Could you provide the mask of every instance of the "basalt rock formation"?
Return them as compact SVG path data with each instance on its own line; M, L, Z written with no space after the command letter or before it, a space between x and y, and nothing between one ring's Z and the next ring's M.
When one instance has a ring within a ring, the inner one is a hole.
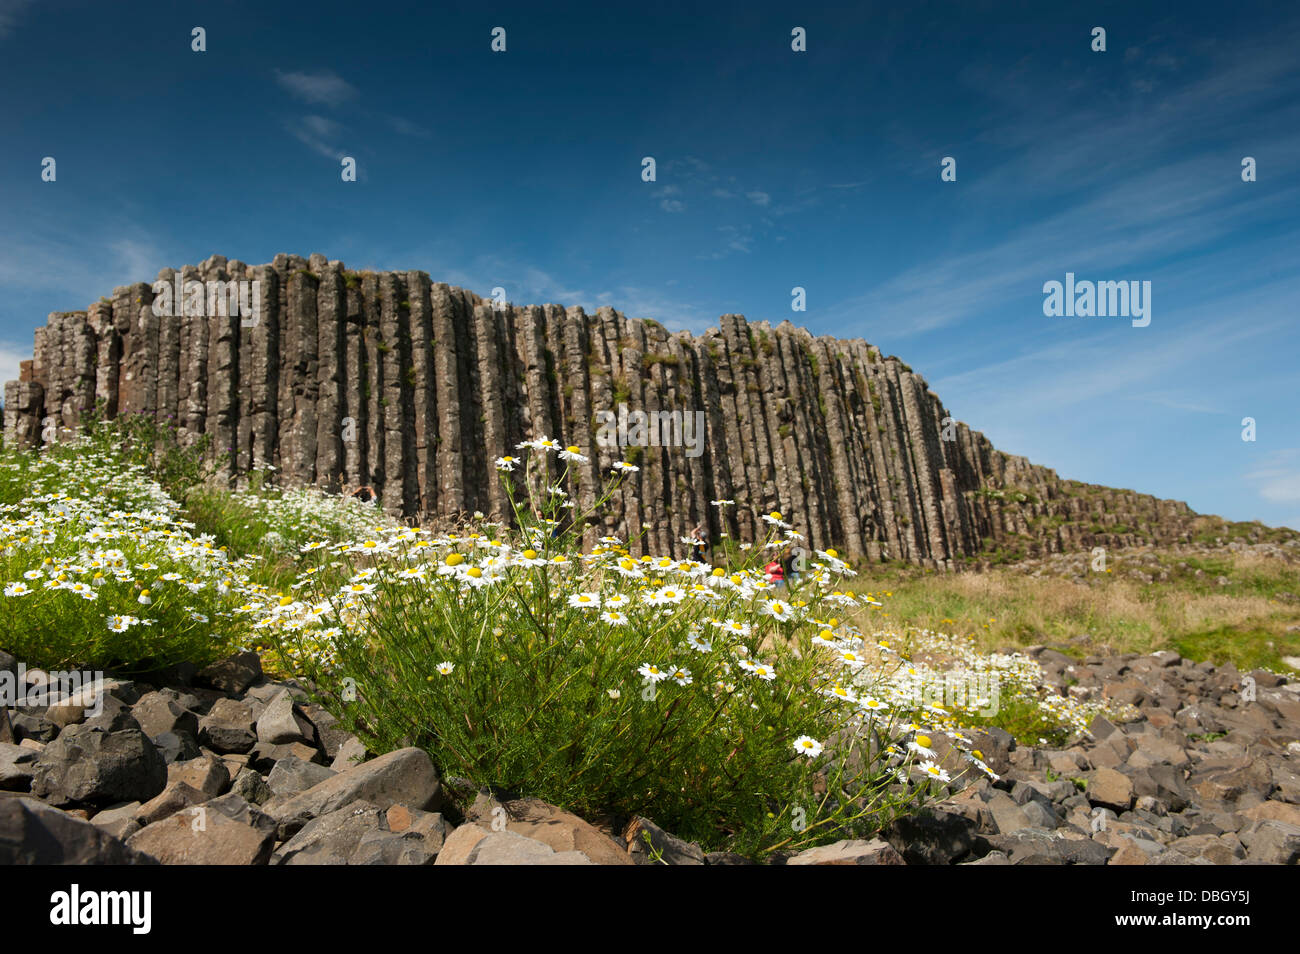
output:
M605 307L590 315L578 307L505 305L432 280L423 272L352 272L318 254L307 259L283 254L259 267L215 256L199 265L159 272L159 282L261 282L254 316L187 314L177 300L169 317L156 315L154 284L124 285L83 312L54 313L36 333L34 357L5 389L5 438L24 445L58 438L98 401L109 415L144 413L173 421L186 440L207 434L227 478L270 464L285 484L374 490L391 513L443 523L474 510L503 516L507 504L493 462L525 439L547 435L577 446L590 462L569 471L570 492L580 505L593 501L613 462L627 458L638 465L590 533L634 536L643 523L650 528L636 548L670 553L697 522L745 540L763 534L758 515L779 510L816 548L836 547L852 556L940 565L991 551L1034 553L1188 540L1197 517L1181 502L1059 479L1053 471L996 450L983 435L952 419L921 376L862 340L841 340L729 314L702 336L674 332ZM706 428L700 455L680 446L606 447L597 442L597 411L703 412ZM734 509L711 506L719 498L736 500Z

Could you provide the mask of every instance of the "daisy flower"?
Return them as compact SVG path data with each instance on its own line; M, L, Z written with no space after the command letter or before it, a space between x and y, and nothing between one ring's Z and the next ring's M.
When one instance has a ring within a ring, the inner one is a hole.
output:
M568 602L569 607L584 609L598 609L601 604L601 599L599 593L591 592L580 592L569 595Z
M794 748L797 753L812 758L821 754L823 747L821 743L809 736L804 735L797 738L794 743Z
M775 670L765 664L753 664L750 670L752 674L766 681L772 681L775 677Z
M761 611L764 615L768 615L780 620L788 619L792 618L792 607L783 601L775 599L764 601L761 607Z
M907 744L909 750L915 754L926 759L935 759L935 753L931 748L932 741L927 735L917 735L914 739Z
M672 680L681 686L690 685L693 680L689 670L683 668L679 668L674 670L671 676Z
M451 674L455 667L454 663L447 661L443 661L435 667L437 672L442 675L447 675Z
M857 699L851 691L838 684L824 690L826 695L850 703L856 703Z
M948 772L933 762L928 761L923 763L920 767L921 772L929 778L945 783L951 780Z
M698 633L691 631L687 637L687 643L693 649L700 652L711 652L713 647L709 640L705 639Z
M624 614L615 610L609 610L601 614L600 619L603 621L612 625L625 625L628 621L628 617Z
M672 587L665 587L648 594L643 598L648 604L657 606L680 603L685 596L685 592L680 589Z
M543 435L542 437L531 441L525 441L517 445L517 449L529 449L541 451L558 451L562 448L558 442Z
M853 670L858 670L864 665L865 661L859 654L852 650L845 649L839 651L839 655L842 662L849 668Z
M652 664L646 663L636 671L643 677L650 682L656 683L665 679L669 676L668 672Z

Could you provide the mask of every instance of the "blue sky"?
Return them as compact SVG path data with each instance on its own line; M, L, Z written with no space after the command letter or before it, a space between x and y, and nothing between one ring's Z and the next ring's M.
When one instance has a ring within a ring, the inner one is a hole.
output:
M1300 528L1300 429L1296 424L1300 317L1300 12L1292 3L1129 3L867 4L806 10L804 4L443 4L121 3L0 0L0 378L11 378L48 311L81 308L117 286L217 253L258 264L280 252L323 253L356 268L417 268L485 295L500 284L513 302L606 305L699 332L727 311L870 341L921 372L952 413L1006 449L1071 477L1185 500L1197 511ZM1081 279L1151 281L1151 320L1045 317L1042 285L1069 272ZM341 182L339 156L356 157L360 181ZM807 312L791 313L791 287L807 289ZM657 158L657 182L641 181L641 157ZM191 27L207 29L207 52L191 51ZM942 157L957 159L957 181L940 181ZM807 29L807 53L790 50L793 27ZM57 182L40 181L44 156L57 159ZM1257 182L1241 181L1242 157L1256 158ZM506 28L506 53L490 51L494 26ZM1242 441L1242 417L1257 420L1257 441ZM1091 51L1093 27L1106 28L1106 52Z

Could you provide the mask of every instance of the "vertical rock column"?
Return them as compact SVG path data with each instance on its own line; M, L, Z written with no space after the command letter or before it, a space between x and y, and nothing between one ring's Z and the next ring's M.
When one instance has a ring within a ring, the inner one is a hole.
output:
M346 299L341 262L327 262L322 255L312 255L308 263L317 279L317 384L315 482L320 487L333 493L340 490L345 477L345 454L343 444L343 430L346 353L345 339L346 317Z

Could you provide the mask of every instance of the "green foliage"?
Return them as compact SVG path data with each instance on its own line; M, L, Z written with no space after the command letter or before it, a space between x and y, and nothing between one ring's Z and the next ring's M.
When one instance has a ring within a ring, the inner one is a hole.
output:
M245 566L208 540L194 535L177 504L133 457L149 459L147 442L105 448L99 444L108 428L95 427L96 439L57 444L39 453L0 453L0 496L6 503L0 535L0 646L29 665L53 669L84 668L134 672L185 660L201 665L228 651L250 632L249 620L235 610L250 590L243 576ZM122 433L138 437L143 429L124 421ZM175 456L163 455L169 474L177 475Z
M824 688L838 684L842 661L810 641L826 623L796 621L789 603L772 613L744 587L721 588L715 600L685 599L689 580L674 561L635 560L620 546L582 555L578 530L604 503L614 486L556 535L545 522L561 510L534 477L532 457L520 484L502 474L520 533L487 524L425 542L416 535L376 537L368 553L343 555L354 581L340 590L305 572L294 588L302 607L328 606L308 627L276 631L280 657L306 674L341 721L380 752L411 743L426 748L444 774L464 776L492 789L526 792L586 816L645 814L681 837L755 856L870 833L929 797L929 783L900 784L896 750L886 750L906 712L867 721ZM815 605L833 581L820 575L796 594ZM803 737L818 741L812 757L800 755L795 743ZM738 566L736 579L760 580L753 566ZM713 618L739 623L739 633L710 624ZM601 618L621 600L622 621Z
M615 405L625 404L631 399L631 392L627 382L624 378L620 377L614 380L614 387L612 400Z
M656 365L663 365L669 367L677 367L680 363L678 356L671 354L647 353L642 356L641 365L644 374L648 374L651 369Z
M121 414L111 418L107 417L105 403L99 400L94 409L82 416L81 425L82 436L90 452L120 461L125 466L137 467L148 473L168 493L179 494L208 478L227 460L227 456L212 454L213 443L212 434L204 434L185 442L172 420L161 421L149 414Z

